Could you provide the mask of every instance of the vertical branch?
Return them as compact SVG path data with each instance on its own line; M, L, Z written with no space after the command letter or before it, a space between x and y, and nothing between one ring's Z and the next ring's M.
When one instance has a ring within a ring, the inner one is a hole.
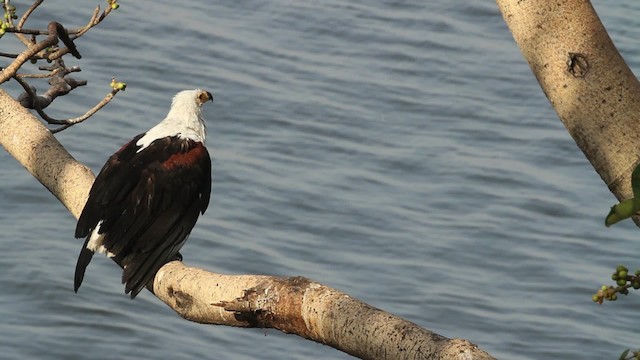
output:
M544 92L572 137L612 192L620 199L632 197L630 181L632 171L639 161L640 153L640 129L637 125L637 118L640 111L640 84L615 47L589 1L583 0L568 0L557 2L542 0L497 0L498 6L513 36Z

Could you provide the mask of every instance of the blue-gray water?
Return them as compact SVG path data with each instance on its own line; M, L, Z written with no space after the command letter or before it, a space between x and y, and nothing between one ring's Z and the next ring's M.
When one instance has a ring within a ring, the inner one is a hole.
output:
M218 272L307 276L446 336L467 338L501 359L614 359L626 347L636 345L638 294L601 307L592 303L591 296L619 263L635 264L639 233L630 222L606 230L602 221L614 199L561 125L521 56L493 2L445 1L187 1L122 1L121 8L77 43L84 59L66 61L83 69L76 77L89 80L89 85L55 102L49 113L55 117L77 116L105 95L112 75L130 86L94 118L57 136L73 155L95 170L130 137L151 127L165 115L171 96L180 89L202 87L215 92L216 100L205 109L214 170L213 201L183 250L186 263ZM103 257L93 260L79 294L72 292L72 276L81 241L73 238L75 222L63 206L6 154L0 152L0 289L0 358L7 359L348 359L334 349L274 331L198 325L183 320L146 291L133 301L123 294L119 269ZM616 44L634 70L639 71L640 4L608 0L594 3ZM32 27L55 18L71 28L85 23L97 1L73 0L67 10L58 2L48 2L33 16ZM14 82L2 86L16 96L20 91Z

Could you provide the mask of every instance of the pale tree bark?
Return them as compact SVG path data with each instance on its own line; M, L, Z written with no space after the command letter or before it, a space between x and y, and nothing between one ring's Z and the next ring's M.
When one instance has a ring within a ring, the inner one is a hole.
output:
M185 266L182 262L174 261L159 269L153 284L154 294L184 318L195 322L243 327L256 327L273 328L330 346L363 359L494 359L469 341L459 339L449 339L420 327L410 322L375 308L334 289L301 277L283 278L253 275L221 275ZM79 217L95 177L88 168L76 161L40 122L4 91L0 89L0 144L39 181L66 206L73 216ZM73 295L70 278L69 297Z
M615 47L589 1L579 0L548 1L543 0L496 0L501 12L515 40L550 102L574 140L614 195L620 200L633 197L630 181L632 171L638 163L640 151L640 127L638 121L640 114L640 84Z

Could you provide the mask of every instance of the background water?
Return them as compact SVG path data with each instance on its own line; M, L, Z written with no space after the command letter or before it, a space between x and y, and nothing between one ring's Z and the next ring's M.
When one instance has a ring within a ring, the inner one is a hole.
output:
M56 101L49 115L68 118L84 112L106 93L112 75L130 86L94 118L58 136L74 156L97 172L108 156L134 135L151 127L165 115L172 95L183 88L202 87L213 91L217 99L205 109L209 132L208 145L214 159L214 183L211 208L199 222L183 252L185 263L218 272L307 276L446 336L467 338L501 359L614 359L626 347L636 345L638 294L605 306L593 305L591 296L619 263L635 264L638 232L629 221L606 230L602 221L614 199L564 129L521 56L493 2L443 1L184 1L157 0L152 2L122 1L122 7L77 43L84 59L66 61L84 69L76 77L89 80L88 86ZM72 292L73 269L82 240L73 239L75 221L61 205L4 152L0 152L0 254L0 359L120 359L125 357L188 359L346 359L350 357L331 348L275 331L200 325L184 321L146 291L132 302L122 292L119 269L103 258L94 259L79 295ZM635 71L640 67L637 42L640 30L640 3L606 0L594 4L621 52ZM46 2L30 21L33 28L55 18L71 28L85 23L97 1L73 0L65 10L59 2ZM18 48L5 36L0 43L4 52ZM16 96L21 91L14 82L2 86Z

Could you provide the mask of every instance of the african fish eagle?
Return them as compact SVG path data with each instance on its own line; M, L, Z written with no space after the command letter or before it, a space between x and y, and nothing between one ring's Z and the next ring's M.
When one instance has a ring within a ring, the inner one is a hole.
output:
M205 145L205 124L201 114L201 107L206 101L213 100L211 93L198 89L181 91L174 96L170 109L165 119L146 132L135 137L109 158L97 177L90 191L88 200L78 221L75 233L76 238L86 238L77 262L73 287L76 292L82 283L86 268L95 252L105 253L116 261L123 269L122 282L125 286L125 291L133 299L154 277L157 271L166 263L180 257L178 252L184 244L200 214L204 214L209 202L211 187L211 160Z

